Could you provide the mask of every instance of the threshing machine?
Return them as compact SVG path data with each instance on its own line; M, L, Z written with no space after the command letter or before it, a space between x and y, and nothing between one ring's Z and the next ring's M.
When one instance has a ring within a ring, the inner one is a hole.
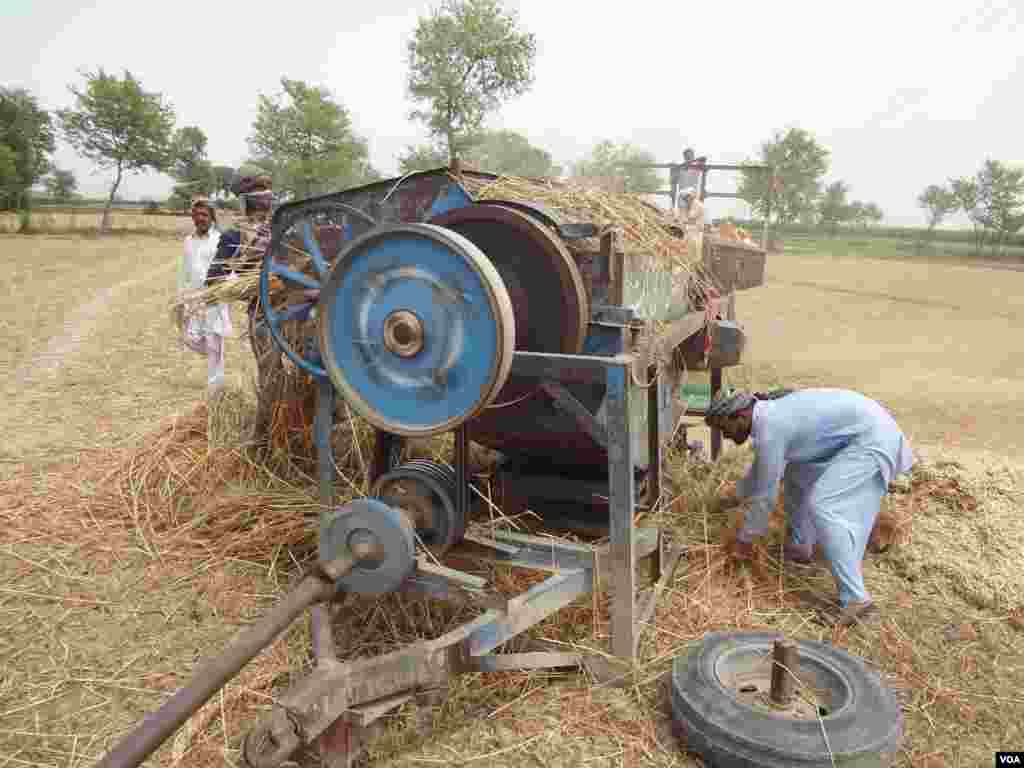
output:
M492 174L441 168L284 205L273 214L273 239L261 265L262 326L291 363L313 376L318 388L315 428L321 497L328 509L320 522L319 565L263 619L240 634L223 655L203 665L191 682L115 747L102 766L138 766L198 708L310 606L316 668L276 698L273 712L244 738L244 758L254 768L278 766L301 747L318 745L329 765L350 765L371 723L423 691L440 687L462 672L580 666L597 660L548 647L498 654L508 641L585 595L611 587L610 654L631 661L659 590L680 555L656 529L635 526L636 513L660 502L662 454L683 412L676 396L684 371L735 365L745 344L742 328L724 316L733 291L761 283L765 251L736 243L704 242L705 268L718 287L718 297L681 287L667 271L633 269L619 231L565 218L544 206L521 200L475 199L469 190L499 180ZM378 595L398 591L446 600L476 601L478 618L448 633L377 658L343 663L334 658L330 603L343 592ZM470 440L501 454L500 486L544 515L604 530L606 544L594 547L516 533L466 534L470 489L467 466ZM367 497L333 507L335 472L330 441L337 395L378 431ZM517 597L503 599L480 578L441 563L450 554L550 572L547 578ZM401 441L455 432L451 465L422 459L399 464ZM294 344L282 330L288 322L311 320L316 332ZM275 277L287 288L271 296Z

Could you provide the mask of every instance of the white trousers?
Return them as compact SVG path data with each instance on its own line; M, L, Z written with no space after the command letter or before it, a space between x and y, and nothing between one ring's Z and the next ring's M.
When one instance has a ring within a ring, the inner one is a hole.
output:
M194 324L185 329L183 340L188 349L207 356L208 376L208 395L213 396L223 390L225 382L225 369L224 338L221 334L199 332Z

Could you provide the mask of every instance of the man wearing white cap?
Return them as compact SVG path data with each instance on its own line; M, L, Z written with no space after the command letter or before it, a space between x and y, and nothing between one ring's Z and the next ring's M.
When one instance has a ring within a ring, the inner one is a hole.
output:
M179 317L183 331L183 341L188 348L207 357L208 365L208 397L214 400L223 390L225 380L224 351L224 338L233 332L228 306L222 303L204 307L191 307ZM183 255L179 264L178 281L179 295L189 291L200 290L205 286L210 265L217 250L221 234L214 225L216 221L214 209L206 198L198 198L193 201L191 212L195 230L185 238Z

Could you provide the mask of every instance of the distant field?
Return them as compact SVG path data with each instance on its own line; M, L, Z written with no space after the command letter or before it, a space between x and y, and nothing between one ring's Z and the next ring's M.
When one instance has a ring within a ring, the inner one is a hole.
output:
M112 218L112 231L153 234L164 234L183 237L192 227L190 217L183 215L151 214L136 210L114 210ZM29 213L32 228L35 232L47 234L86 233L98 231L102 217L102 210L91 211L57 212L42 210L34 210ZM2 212L0 216L0 233L15 233L19 231L20 222L19 215L15 212Z
M890 237L842 233L834 237L815 235L783 235L782 240L786 252L797 254L814 254L820 256L858 257L873 259L941 260L946 261L985 261L1024 265L1024 246L1019 245L1005 246L995 255L989 246L980 251L968 241L939 240L923 242L913 237Z

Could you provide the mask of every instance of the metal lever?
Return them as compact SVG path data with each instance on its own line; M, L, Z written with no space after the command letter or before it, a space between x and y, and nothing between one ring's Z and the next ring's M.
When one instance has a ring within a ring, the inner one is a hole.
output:
M370 552L356 551L322 564L314 571L306 575L290 593L256 624L241 631L222 654L204 663L196 672L187 686L178 690L161 708L147 716L139 726L125 737L97 764L97 768L136 768L228 682L253 658L267 647L311 605L332 598L336 591L336 580L349 573L362 558L369 556Z

